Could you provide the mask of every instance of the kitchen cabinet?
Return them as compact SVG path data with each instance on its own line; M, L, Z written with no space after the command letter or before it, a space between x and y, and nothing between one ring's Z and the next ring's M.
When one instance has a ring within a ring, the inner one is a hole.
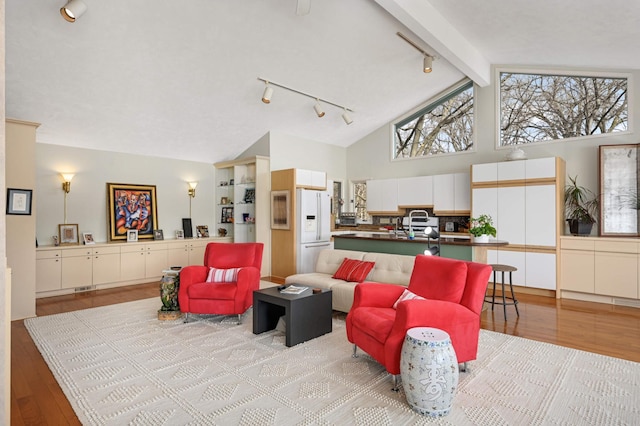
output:
M470 185L468 173L453 173L451 174L437 175L433 176L433 200L434 214L442 216L447 215L455 216L458 215L469 215L470 207Z
M385 213L398 214L398 183L397 179L381 179L379 180L371 180L367 181L367 211L370 213Z
M492 217L497 231L497 239L509 241L509 245L496 251L496 262L510 264L519 269L514 275L514 282L528 287L552 290L556 290L558 265L557 258L559 248L557 243L563 218L562 206L558 205L564 189L564 162L561 158L552 157L532 160L507 161L498 163L472 165L472 216L477 217L485 213Z
M150 279L160 279L162 276L162 271L169 268L167 253L167 244L165 243L145 244L145 278Z
M296 187L304 188L308 189L325 190L327 189L327 184L326 173L321 171L317 171L300 169L295 169L295 177Z
M397 195L397 203L399 207L419 207L421 208L433 206L433 176L420 176L416 177L410 177L397 179L397 186L398 190Z
M97 247L92 250L93 259L92 264L92 284L95 285L111 283L120 281L120 248L116 246L111 247Z
M140 280L145 278L146 271L145 262L145 248L144 244L133 244L129 243L121 248L121 252L120 261L121 259L120 275L122 280L129 281Z
M167 243L167 262L169 267L176 266L180 266L182 267L190 265L189 258L189 252L187 240L183 240L179 242L171 242Z
M89 248L78 248L76 249L65 250L61 252L62 261L61 262L61 288L65 289L90 286L92 285L92 250Z
M61 250L48 250L44 251L36 251L36 292L59 290L61 289Z

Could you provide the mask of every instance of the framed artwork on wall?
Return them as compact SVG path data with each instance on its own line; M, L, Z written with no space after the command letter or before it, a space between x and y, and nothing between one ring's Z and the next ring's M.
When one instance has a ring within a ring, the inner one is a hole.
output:
M275 229L290 230L290 190L271 191L271 229Z
M32 201L32 190L23 189L7 188L6 214L11 215L31 215Z
M79 243L78 224L58 224L58 237L60 245L78 245Z
M640 165L638 144L626 144L622 145L599 145L599 180L600 208L600 224L599 228L601 236L640 236L640 214L639 182L640 176L639 169Z
M128 230L136 230L140 239L153 239L154 235L153 230L158 227L157 212L156 185L141 185L129 184L107 183L107 212L109 236L109 241L121 241L128 240Z

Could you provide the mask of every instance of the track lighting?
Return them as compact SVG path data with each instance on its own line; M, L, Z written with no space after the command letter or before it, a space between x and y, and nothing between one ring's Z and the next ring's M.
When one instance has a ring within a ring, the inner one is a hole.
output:
M345 109L342 115L342 117L345 123L348 125L352 124L353 120L352 119L348 113L346 109Z
M314 104L314 109L318 117L320 118L324 117L325 113L322 109L321 105L320 104L318 99L315 105Z
M432 59L434 59L430 56L426 55L424 56L423 65L423 72L426 73L430 73L432 70Z
M265 81L266 85L262 98L262 102L268 104L271 102L271 98L273 93L273 88L269 86L269 82L267 81Z
M60 10L62 17L69 22L75 22L75 20L81 16L86 12L87 8L86 4L81 0L69 0Z
M344 110L342 117L346 124L351 124L353 121L348 112L355 112L354 110L319 97L288 87L260 77L256 78L264 82L267 86L264 91L262 99L263 103L269 104L273 93L273 88L270 86L275 86L310 98L315 99L314 110L318 117L322 117L326 114L322 107L321 102L327 104L340 108Z
M436 57L429 54L406 36L398 31L397 35L424 55L423 62L423 72L428 73L432 72L432 63L434 58Z

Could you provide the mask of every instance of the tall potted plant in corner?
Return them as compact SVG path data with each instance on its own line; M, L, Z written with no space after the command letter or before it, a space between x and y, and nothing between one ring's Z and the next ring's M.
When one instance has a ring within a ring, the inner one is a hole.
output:
M492 219L491 215L483 214L478 217L470 219L470 226L469 231L474 237L474 241L480 243L489 241L489 236L497 237L496 229L493 225Z
M573 178L569 176L569 183L565 187L564 195L565 213L565 219L569 225L571 235L589 235L596 220L598 213L598 198L593 192L586 188L577 184L577 175Z

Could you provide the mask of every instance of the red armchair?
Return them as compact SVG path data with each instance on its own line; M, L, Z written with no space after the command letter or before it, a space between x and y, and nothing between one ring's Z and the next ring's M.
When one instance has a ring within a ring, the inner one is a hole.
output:
M178 298L181 312L186 313L185 322L187 322L189 313L202 314L238 315L238 321L241 322L241 315L253 304L253 291L259 289L263 247L263 243L209 243L206 248L204 258L204 266L187 266L181 270ZM237 282L206 282L211 268L222 269L241 268L237 274Z
M346 319L346 328L348 340L354 344L354 357L358 346L381 364L394 376L394 389L397 389L397 376L400 372L400 359L402 346L407 330L414 327L432 327L446 331L450 336L459 364L476 359L480 325L480 315L489 278L492 270L489 265L433 256L417 255L408 290L427 299L423 300L412 299L400 302L394 310L393 305L403 293L405 287L393 284L361 283L356 286L353 305Z

